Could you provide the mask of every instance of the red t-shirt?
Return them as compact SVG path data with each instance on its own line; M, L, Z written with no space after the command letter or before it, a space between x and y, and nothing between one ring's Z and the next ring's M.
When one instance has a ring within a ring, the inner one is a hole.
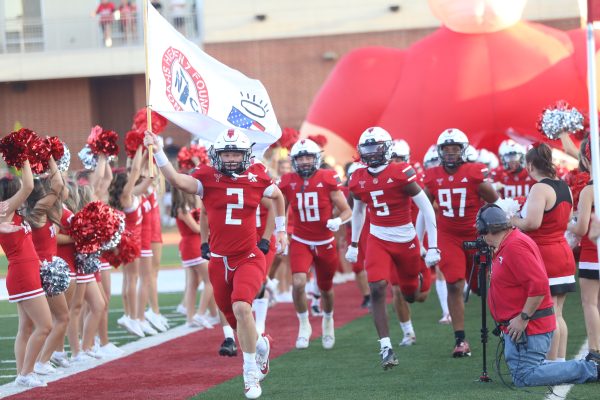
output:
M251 165L244 173L235 178L223 174L212 167L205 165L201 165L192 172L192 176L200 181L203 186L203 202L207 213L210 233L209 242L211 251L222 256L235 256L250 252L256 248L257 241L256 210L264 194L266 188L273 184L264 165L257 163Z
M406 163L392 163L376 175L369 172L367 167L358 169L350 176L349 189L354 197L367 204L370 215L370 222L374 225L384 227L392 227L405 225L412 222L411 213L411 198L403 190L406 185L416 181L417 175L413 167Z
M553 305L550 293L549 281L539 249L532 239L517 229L514 229L505 239L495 253L492 265L488 304L491 314L496 321L508 321L521 313L528 297L545 296L538 309L545 309ZM527 334L540 334L554 331L557 321L553 315L529 321L527 328Z
M331 201L331 193L340 190L341 182L337 173L333 170L318 169L310 178L304 179L296 173L289 173L282 176L279 187L286 198L294 215L294 228L292 234L305 241L312 241L316 242L325 241L333 238L333 233L326 226L328 220L332 218L333 205Z
M466 163L461 165L454 174L450 174L441 166L431 168L424 172L424 185L440 206L437 215L438 231L469 236L475 236L475 225L476 216L482 204L478 190L481 183L487 180L488 169L483 163Z
M113 14L115 10L115 5L111 2L107 2L109 3L100 3L97 8L96 10L96 14L100 16L100 21L103 22L109 22L113 20Z

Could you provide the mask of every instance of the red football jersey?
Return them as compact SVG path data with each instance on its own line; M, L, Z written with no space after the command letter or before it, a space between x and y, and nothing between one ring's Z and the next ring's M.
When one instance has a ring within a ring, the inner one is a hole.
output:
M257 163L251 165L244 173L236 177L230 177L207 165L201 165L192 172L192 176L200 181L203 186L203 203L207 212L210 232L209 243L211 251L222 256L233 256L252 251L256 246L256 210L262 198L266 188L273 183L264 165Z
M266 229L266 225L268 213L268 211L265 207L261 207L260 203L256 211L256 217L257 237L257 241L259 241L262 237Z
M441 166L436 167L426 170L424 174L424 185L436 200L439 206L439 210L437 214L438 230L446 232L459 233L472 236L475 231L475 222L477 213L482 205L478 190L479 185L487 180L488 168L482 163L466 163L461 165L455 173L451 175Z
M310 178L304 179L296 173L289 173L282 176L279 185L293 212L295 224L292 234L306 241L321 242L333 238L333 233L326 226L328 220L332 218L333 205L331 201L331 192L340 190L341 182L337 173L333 170L318 169Z
M369 172L367 168L357 169L350 177L349 188L354 197L367 204L369 209L370 221L373 225L385 227L392 227L405 225L412 222L411 213L411 199L402 189L408 184L417 180L417 174L413 167L406 163L391 163L385 169L376 175Z
M521 196L528 196L530 188L535 182L527 173L526 168L516 174L507 172L503 170L497 170L491 175L492 181L501 183L503 187L500 192L503 198L513 198Z

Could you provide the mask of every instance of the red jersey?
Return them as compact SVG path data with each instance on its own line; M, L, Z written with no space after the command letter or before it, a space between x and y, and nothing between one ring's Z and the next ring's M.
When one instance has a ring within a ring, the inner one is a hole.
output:
M210 232L209 243L211 251L220 256L233 256L252 251L256 248L256 210L267 188L273 184L264 165L257 163L251 165L244 173L236 177L228 176L207 165L201 165L192 172L192 176L200 181L203 187L203 202L208 215L208 220Z
M266 229L266 225L267 221L268 211L265 207L261 207L260 203L256 211L256 215L257 237L257 243L261 239Z
M100 16L100 21L103 22L109 22L113 20L113 14L115 10L115 5L111 2L107 2L109 3L100 3L97 8L96 10L96 14Z
M475 229L474 225L477 213L482 204L478 190L481 183L487 180L488 169L483 163L466 163L461 165L454 174L449 174L442 166L434 167L425 171L424 176L424 184L428 191L436 200L439 206L439 210L437 214L438 231L450 232L454 234L473 236Z
M75 252L76 252L74 243L68 243L66 244L57 245L57 255L68 263L72 270L75 271ZM59 233L65 235L69 235L69 230L73 216L74 214L67 208L63 204L63 210L61 220L61 225L59 229Z
M549 210L544 212L542 222L539 228L535 230L526 232L528 236L532 238L538 245L552 244L566 242L564 235L571 217L572 207L572 200L568 185L563 180L554 180L545 178L536 184L548 184L556 191L556 204ZM526 210L527 202L524 207Z
M53 223L49 218L45 225L39 228L32 228L32 235L34 246L40 260L43 261L51 261L53 256L57 256L57 246L56 229Z
M292 235L304 242L319 242L330 241L333 237L333 233L327 227L327 221L332 218L333 205L331 201L331 193L340 190L341 182L337 173L333 170L318 169L311 177L306 179L295 173L289 173L282 176L279 187L286 198L293 212L295 222Z
M35 262L39 264L39 258L33 243L32 230L29 224L19 215L15 211L13 218L12 223L23 228L15 232L0 234L0 244L8 260L9 268L13 266L18 266L18 264Z
M499 322L508 321L521 313L528 297L544 296L543 300L538 309L545 309L553 305L550 293L549 281L539 249L533 240L515 228L504 240L496 251L492 264L488 303L489 309L494 319ZM530 321L527 326L527 335L549 333L555 329L556 322L554 314Z
M535 182L527 173L526 169L522 169L519 173L512 173L502 170L497 170L492 173L491 178L492 181L501 183L503 187L500 192L503 198L513 198L521 196L528 196L530 188Z

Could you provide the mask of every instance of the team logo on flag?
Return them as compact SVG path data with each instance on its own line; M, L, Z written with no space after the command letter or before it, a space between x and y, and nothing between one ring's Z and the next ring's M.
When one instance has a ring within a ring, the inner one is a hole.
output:
M242 97L239 108L233 105L228 116L227 121L233 125L241 128L253 130L264 131L266 128L257 120L264 118L270 110L269 108L269 104L259 99L254 95L240 93Z
M173 107L177 111L197 112L207 115L209 107L209 93L205 82L201 75L196 71L187 58L182 52L170 46L164 53L162 59L162 70L165 80L166 92L166 96Z

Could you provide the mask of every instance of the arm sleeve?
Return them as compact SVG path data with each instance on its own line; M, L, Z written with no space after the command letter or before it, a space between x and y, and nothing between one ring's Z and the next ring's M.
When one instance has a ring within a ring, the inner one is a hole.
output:
M433 207L430 201L424 191L420 191L418 194L412 197L413 200L419 209L419 216L423 215L423 217L428 236L428 248L437 248L437 230L435 214Z
M354 203L352 215L352 235L351 242L358 242L362 231L365 219L366 204L358 199L354 198Z
M200 180L197 180L197 185L198 185L196 193L201 199L203 196L203 194L204 188Z
M422 212L419 212L417 216L415 230L416 228L417 235L419 242L419 243L423 244L424 235L425 231L425 222L424 217Z

